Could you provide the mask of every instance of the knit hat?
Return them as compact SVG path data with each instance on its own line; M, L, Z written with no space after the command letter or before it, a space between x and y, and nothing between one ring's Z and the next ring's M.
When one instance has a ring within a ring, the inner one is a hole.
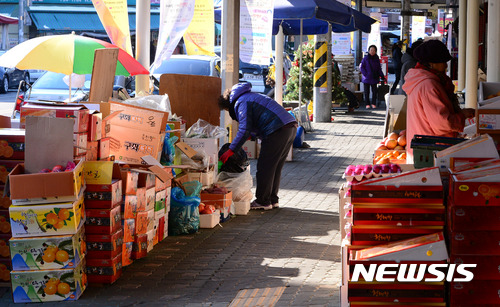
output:
M438 40L430 40L425 42L419 46L413 51L413 55L419 62L424 63L445 63L451 60L452 58L445 44Z

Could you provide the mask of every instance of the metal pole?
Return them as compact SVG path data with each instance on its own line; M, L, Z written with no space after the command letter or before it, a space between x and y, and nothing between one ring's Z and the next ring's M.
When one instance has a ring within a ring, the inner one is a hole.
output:
M488 15L487 38L488 36L487 45L487 62L486 67L488 68L487 73L487 82L500 82L500 15L500 3L497 1L488 1Z
M149 68L150 64L150 1L137 1L136 6L136 51L135 49L136 58L144 67ZM135 79L136 85L136 95L143 96L147 95L149 92L149 75L137 75Z
M274 98L281 106L283 101L283 65L284 41L284 37L283 30L281 25L279 25L279 29L278 33L275 37L275 89Z
M459 31L458 44L459 42L458 51L458 91L462 91L465 89L466 73L466 67L467 31L467 0L460 0L459 5Z
M7 50L8 48L8 26L10 25L6 24L3 24L2 27L2 42L1 47L3 50Z
M466 85L465 104L467 108L477 108L478 78L478 47L479 25L479 0L469 0L467 10L467 36L466 59Z
M299 117L298 122L301 123L302 121L301 114L302 94L302 47L303 27L303 19L300 19L300 26L299 45L299 112L298 110Z
M24 40L24 27L25 15L24 0L19 0L19 10L18 33L18 44L22 43Z
M410 27L411 15L409 14L411 10L411 1L409 0L402 0L402 8L403 12L405 12L402 17L402 25L401 36L401 40L405 41L406 39L410 44Z
M360 67L359 66L363 57L362 42L362 32L361 30L357 30L354 34L354 41L355 59L356 67ZM362 12L362 1L360 0L356 0L356 9L360 12Z

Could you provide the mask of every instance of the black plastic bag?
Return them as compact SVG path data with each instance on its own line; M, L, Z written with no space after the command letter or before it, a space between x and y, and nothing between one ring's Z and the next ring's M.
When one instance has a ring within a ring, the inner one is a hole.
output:
M246 152L241 148L233 154L220 168L220 172L241 173L245 171L250 164ZM225 143L219 151L218 155L219 159L229 148L230 143Z

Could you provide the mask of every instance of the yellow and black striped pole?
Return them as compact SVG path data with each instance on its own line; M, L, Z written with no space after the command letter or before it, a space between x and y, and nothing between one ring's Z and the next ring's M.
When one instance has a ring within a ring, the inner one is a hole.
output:
M315 46L314 61L314 87L320 88L320 93L326 92L327 88L327 55L328 47L327 42L323 41L319 42L316 42Z
M332 63L331 56L331 31L329 31L325 34L319 35L315 35L314 69L313 82L313 122L331 122L332 95L331 90L331 76L332 72L331 67Z

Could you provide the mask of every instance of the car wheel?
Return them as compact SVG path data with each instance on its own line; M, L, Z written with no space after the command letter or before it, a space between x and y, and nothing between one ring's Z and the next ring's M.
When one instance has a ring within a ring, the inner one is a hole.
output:
M0 93L7 93L8 91L9 85L9 81L7 76L4 76L2 80L2 84L1 84L2 86L0 88Z

